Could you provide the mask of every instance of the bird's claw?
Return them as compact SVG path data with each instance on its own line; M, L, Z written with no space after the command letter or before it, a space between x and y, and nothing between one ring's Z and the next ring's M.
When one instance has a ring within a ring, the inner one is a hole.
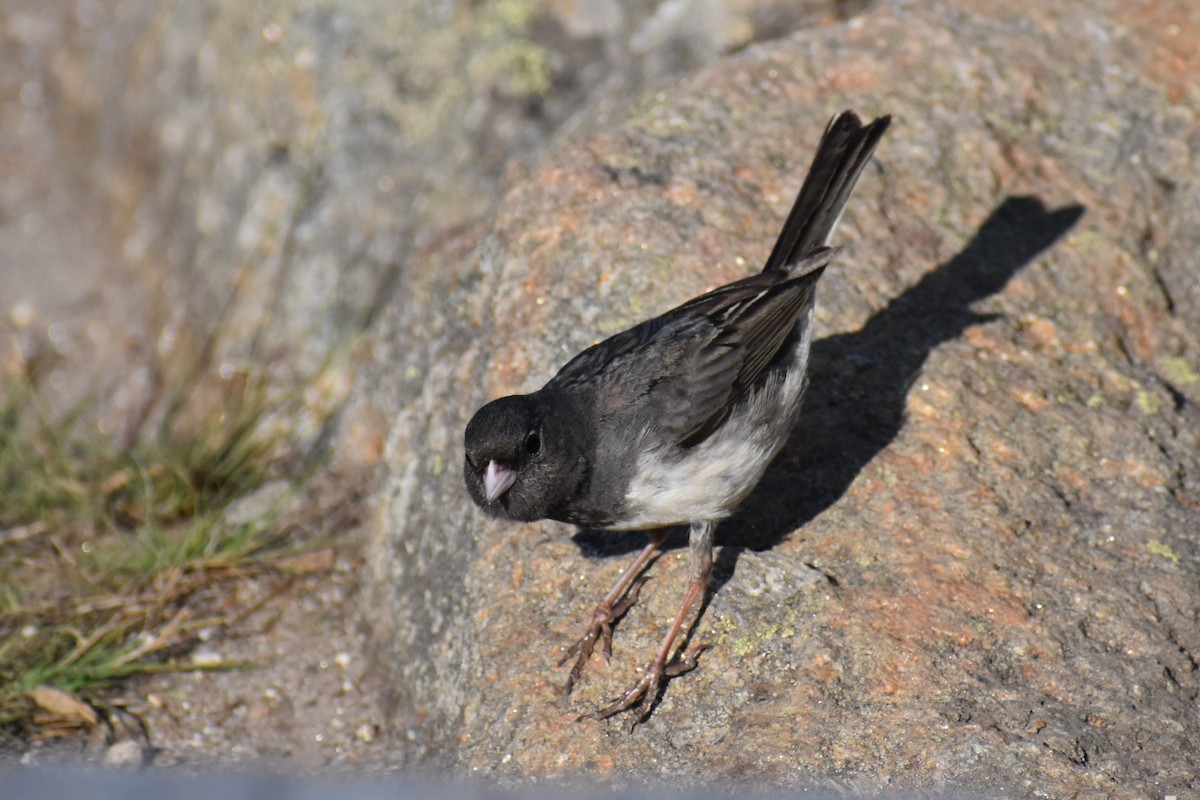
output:
M698 666L698 656L710 647L706 642L698 645L690 652L668 665L657 662L651 664L638 682L624 694L605 707L578 717L576 721L591 720L603 720L630 709L635 709L627 731L631 734L636 726L648 719L658 698L665 679L670 679L690 671Z
M701 653L711 648L711 643L698 643L690 652L683 655L675 662L667 666L664 671L664 675L669 678L673 678L695 669L698 665L698 659Z
M565 684L565 694L570 694L581 675L594 650L597 640L601 645L601 651L606 663L610 662L612 650L613 625L638 601L641 589L649 579L645 575L635 580L620 601L616 604L602 603L596 607L593 619L584 635L569 648L559 662L559 667L568 662L573 655L577 657Z
M637 725L649 717L654 703L657 699L664 675L664 671L658 664L652 664L645 672L640 680L623 695L604 708L579 716L576 721L606 719L631 708L636 708L628 730L631 733Z

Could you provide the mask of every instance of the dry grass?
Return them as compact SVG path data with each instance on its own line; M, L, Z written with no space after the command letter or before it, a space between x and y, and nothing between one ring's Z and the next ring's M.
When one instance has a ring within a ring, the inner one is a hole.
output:
M153 434L137 430L125 446L97 433L86 402L59 414L51 412L35 368L5 376L0 411L0 731L29 739L53 736L113 721L120 707L120 682L134 675L194 669L226 669L243 665L199 662L190 657L197 643L236 625L255 609L235 606L238 582L269 581L281 591L295 573L325 569L332 559L296 557L297 550L323 547L310 536L296 536L301 517L294 511L313 464L296 452L283 424L300 400L271 401L263 384L247 378L220 382L219 392L197 392L195 382L153 399L160 409ZM250 513L236 511L239 503L255 503Z

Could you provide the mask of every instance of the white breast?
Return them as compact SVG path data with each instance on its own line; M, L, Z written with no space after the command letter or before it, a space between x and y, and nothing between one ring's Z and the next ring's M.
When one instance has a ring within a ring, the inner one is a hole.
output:
M630 516L615 523L614 529L645 529L725 518L750 493L771 461L785 443L797 418L805 385L805 371L811 333L809 328L796 348L792 366L785 374L779 373L750 393L723 425L706 440L690 449L660 448L640 455L635 476L625 494Z

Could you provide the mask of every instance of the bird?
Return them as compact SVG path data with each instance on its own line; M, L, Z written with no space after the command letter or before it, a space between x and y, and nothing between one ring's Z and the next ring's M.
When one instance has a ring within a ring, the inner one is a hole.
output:
M464 430L464 481L470 498L486 515L519 523L550 519L593 530L648 531L650 540L596 607L583 636L568 649L560 665L575 657L564 691L569 695L599 644L609 660L614 624L636 603L650 564L657 558L671 528L688 525L688 588L673 621L637 683L606 706L579 718L603 719L631 710L631 729L649 717L667 681L696 667L703 644L686 653L673 652L693 610L709 590L716 526L746 498L787 441L799 415L806 386L816 284L839 250L828 245L858 178L890 123L890 115L865 123L849 109L833 117L826 128L806 177L762 271L708 292L585 349L566 363L540 390L493 399L474 414Z

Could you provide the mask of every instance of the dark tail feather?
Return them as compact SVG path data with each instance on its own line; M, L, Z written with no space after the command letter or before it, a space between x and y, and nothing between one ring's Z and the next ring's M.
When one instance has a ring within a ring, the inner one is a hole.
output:
M853 111L844 111L832 119L820 143L809 171L763 271L787 269L826 244L838 222L860 174L890 123L890 116L883 116L864 126Z

